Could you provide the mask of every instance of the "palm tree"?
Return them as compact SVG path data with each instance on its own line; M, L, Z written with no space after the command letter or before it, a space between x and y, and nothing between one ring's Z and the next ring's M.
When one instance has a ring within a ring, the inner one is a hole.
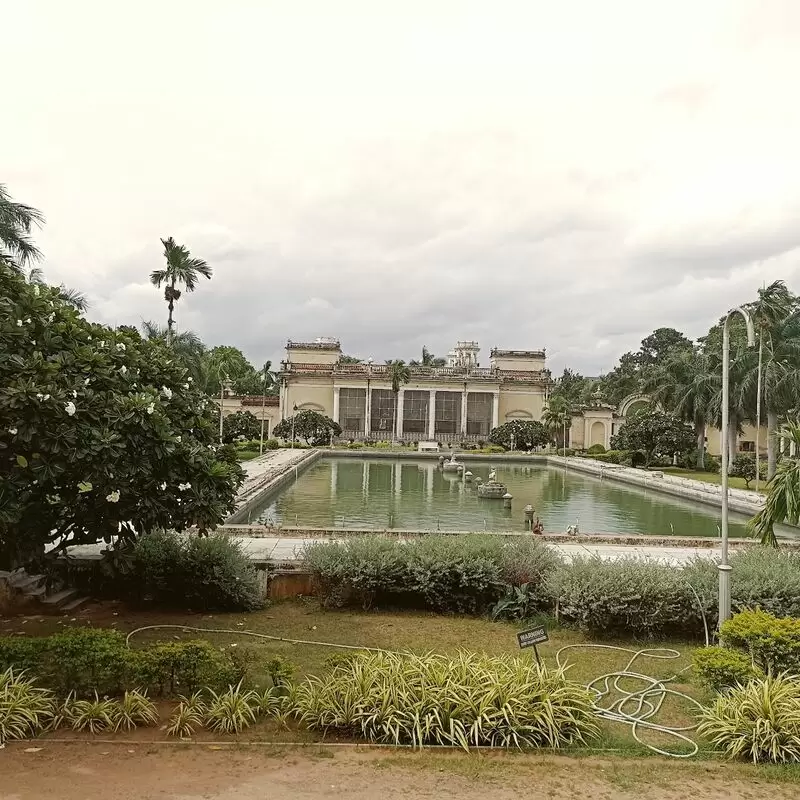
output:
M88 301L83 293L75 289L68 288L65 284L61 283L59 287L59 298L82 313L86 312L89 306ZM48 285L45 278L42 270L38 267L31 267L26 276L29 283L34 283L43 286Z
M749 531L760 538L762 544L777 547L777 541L774 530L774 526L785 522L794 525L800 525L800 424L788 424L779 434L794 444L794 450L797 457L783 458L777 467L775 474L766 486L766 500L763 508L748 524Z
M412 360L410 363L411 366L436 367L441 367L447 365L447 360L444 358L434 356L423 344L422 351L421 361Z
M574 411L570 402L562 396L553 396L542 414L542 421L546 428L555 435L561 434L563 448L566 450L566 431L571 425L573 415Z
M142 328L144 338L151 341L159 341L170 347L175 356L188 371L193 380L200 386L204 386L206 382L204 357L206 350L205 346L197 334L191 331L170 332L167 328L151 321L143 321Z
M35 208L13 201L4 184L0 184L0 263L19 271L29 263L41 259L41 254L29 235L34 226L40 227L44 221L43 215Z
M387 362L387 370L392 390L395 396L394 409L394 415L393 440L397 438L397 426L399 393L401 386L408 383L411 377L411 372L409 366L402 360L391 360Z
M662 365L646 379L643 386L654 402L677 416L683 421L693 425L697 441L697 468L701 470L705 469L705 437L706 427L711 415L711 407L715 393L715 378L710 368L708 356L698 350L686 350L681 349L673 351Z
M748 361L749 369L744 377L743 390L755 396L753 422L760 427L762 405L766 408L768 436L767 476L768 480L775 474L777 462L777 432L780 418L797 403L800 396L800 306L797 298L788 289L784 281L776 281L760 291L758 300L750 306L759 337L758 362L754 363L752 357Z
M158 288L165 284L164 296L169 309L167 325L168 334L172 334L174 323L173 315L174 304L181 296L182 292L177 286L182 284L187 292L194 292L200 275L208 279L212 278L212 268L203 260L191 257L189 250L185 246L176 244L173 238L161 239L164 249L164 256L166 260L166 268L152 271L150 278L152 284Z

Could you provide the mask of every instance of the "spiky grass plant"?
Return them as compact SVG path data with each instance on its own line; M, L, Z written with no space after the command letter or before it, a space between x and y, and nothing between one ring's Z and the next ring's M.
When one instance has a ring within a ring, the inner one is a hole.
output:
M563 670L547 670L526 659L461 652L454 656L434 654L361 653L323 677L311 677L298 686L294 699L297 717L311 728L334 729L364 737L370 741L421 746L431 744L460 746L467 751L471 746L557 748L577 742L585 742L599 732L589 690L567 680Z
M23 673L15 672L10 668L0 674L0 746L7 741L35 736L50 724L54 716L55 704L52 693L45 689L36 687L33 680L25 678Z
M722 694L703 712L698 733L731 758L745 758L756 763L787 763L800 761L800 677L784 674L752 680L745 684L733 687Z
M236 686L232 686L224 692L218 693L211 691L211 698L208 704L206 715L206 724L209 729L222 734L240 733L244 729L256 721L256 711L259 706L259 697L254 691L242 689L241 680Z
M74 730L87 732L94 734L113 729L119 714L119 704L113 700L101 699L95 691L95 698L91 700L76 700L69 697L63 708L64 718L69 721Z
M199 691L189 697L181 696L179 705L171 718L167 731L168 735L187 738L192 736L196 728L202 726L206 713L206 705Z
M114 730L121 730L130 731L140 725L154 725L158 720L158 713L155 705L147 696L146 691L136 689L125 692L123 698L119 701L115 710L116 714L114 721Z

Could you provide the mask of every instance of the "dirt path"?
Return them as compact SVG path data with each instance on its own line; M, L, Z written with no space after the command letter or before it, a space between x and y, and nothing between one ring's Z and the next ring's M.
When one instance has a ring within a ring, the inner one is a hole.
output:
M83 744L69 745L42 742L38 752L25 752L28 745L10 745L0 753L0 800L38 800L51 797L61 800L260 800L356 800L457 797L461 800L565 800L584 797L596 800L680 800L691 796L692 800L787 800L800 797L800 788L788 774L720 764L669 762L656 760L582 759L550 756L431 754L325 749L277 751L271 748L160 746Z

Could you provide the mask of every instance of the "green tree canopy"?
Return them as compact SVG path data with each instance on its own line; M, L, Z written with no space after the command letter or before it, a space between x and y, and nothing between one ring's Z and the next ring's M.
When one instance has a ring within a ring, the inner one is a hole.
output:
M258 439L261 434L261 423L257 417L250 411L245 410L235 412L223 418L223 442L231 443L237 440L249 440Z
M512 420L491 430L488 439L492 443L511 450L513 438L513 447L517 450L528 451L550 443L550 435L547 429L541 422L532 420Z
M317 446L329 444L332 436L339 436L342 431L341 427L329 417L311 410L303 410L290 417L283 420L274 428L273 435L289 441L294 433L295 438L303 438L308 445Z
M191 380L184 368L160 341L144 341L133 328L114 329L89 323L52 288L27 283L22 276L0 264L0 566L18 564L41 555L45 546L90 543L118 536L129 538L154 529L214 529L234 507L235 494L244 476L231 448L217 448L217 409Z
M679 420L676 416L656 410L646 410L626 418L617 435L612 437L611 445L613 449L640 451L644 454L645 466L648 467L656 456L669 457L692 450L695 439L693 429Z
M13 201L5 185L0 183L0 263L16 270L20 270L31 262L39 260L42 256L30 235L34 226L41 226L44 220L43 215L36 209L25 204Z

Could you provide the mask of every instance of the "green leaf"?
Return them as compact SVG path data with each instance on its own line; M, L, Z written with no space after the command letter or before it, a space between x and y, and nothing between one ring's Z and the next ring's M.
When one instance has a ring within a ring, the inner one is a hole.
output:
M93 488L92 482L86 481L78 484L78 489L80 493L84 493L91 492Z
M16 460L17 463L19 467L24 468L28 467L28 462L26 458L25 457L21 455L17 455Z

